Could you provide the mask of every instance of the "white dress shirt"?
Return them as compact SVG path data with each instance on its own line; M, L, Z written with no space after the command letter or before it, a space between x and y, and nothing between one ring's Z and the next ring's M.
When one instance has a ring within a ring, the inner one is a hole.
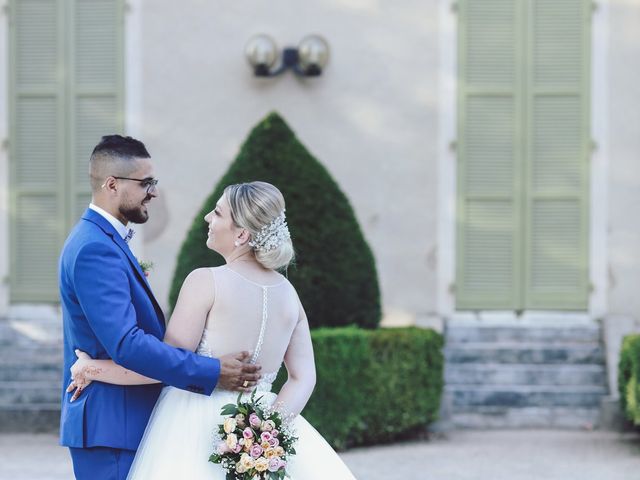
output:
M120 236L124 239L127 235L129 229L124 225L117 219L112 215L101 208L97 206L90 202L89 208L104 217L116 230Z

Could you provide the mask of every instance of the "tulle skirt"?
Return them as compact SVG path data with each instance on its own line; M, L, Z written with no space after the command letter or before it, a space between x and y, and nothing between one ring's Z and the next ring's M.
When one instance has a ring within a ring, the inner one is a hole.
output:
M152 414L127 479L132 480L176 480L180 479L201 480L225 480L225 472L220 465L207 462L214 450L214 438L218 426L224 420L220 413L222 405L236 403L237 393L222 390L213 392L211 396L197 394L171 387L164 387ZM356 480L353 475L328 443L302 416L298 414L293 424L298 439L295 456L291 457L287 467L291 480ZM265 403L272 404L277 395L270 392L257 392L263 395Z

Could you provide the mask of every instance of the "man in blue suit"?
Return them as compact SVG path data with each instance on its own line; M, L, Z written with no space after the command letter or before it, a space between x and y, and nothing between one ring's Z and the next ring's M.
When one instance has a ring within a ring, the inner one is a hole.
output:
M112 135L103 137L93 151L90 161L90 178L92 190L92 202L70 234L63 248L59 265L59 279L64 328L64 370L60 438L61 445L69 447L77 479L108 480L125 479L154 405L163 384L124 386L93 382L74 403L66 387L71 383L70 368L76 359L75 350L79 349L98 359L111 359L129 369L172 386L208 396L217 385L230 390L249 390L259 379L259 367L246 363L248 352L227 355L217 359L208 358L183 349L174 348L162 342L165 331L165 319L140 266L127 244L131 236L127 223L146 223L148 216L147 205L157 194L151 159L143 143L130 137Z

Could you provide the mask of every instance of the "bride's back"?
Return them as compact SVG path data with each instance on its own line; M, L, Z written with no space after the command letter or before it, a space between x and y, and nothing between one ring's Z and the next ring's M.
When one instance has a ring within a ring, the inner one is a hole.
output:
M211 268L214 279L215 287L213 307L208 315L198 353L216 357L230 353L245 350L257 355L256 362L262 366L262 372L266 374L276 372L282 363L293 332L300 317L300 306L296 291L287 279L278 274L267 276L272 281L263 284L253 280L227 266Z

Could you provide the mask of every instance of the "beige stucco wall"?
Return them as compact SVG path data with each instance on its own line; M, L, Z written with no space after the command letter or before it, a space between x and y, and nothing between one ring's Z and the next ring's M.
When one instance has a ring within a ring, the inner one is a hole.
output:
M442 79L454 80L455 15L446 0L383 2L372 0L328 0L264 2L237 1L223 5L205 0L129 0L127 19L127 131L144 140L155 158L162 191L152 210L153 218L135 242L142 258L156 262L151 282L160 300L165 304L178 250L195 213L236 154L249 129L271 109L281 112L308 148L326 165L351 200L376 257L386 311L423 317L436 311L436 268L453 271L453 239L442 234L454 220L437 213L451 198L437 198L439 188L450 183L436 167L455 163L443 147L452 139L452 102L443 96ZM594 205L607 204L603 216L607 232L591 259L607 257L598 287L607 289L602 302L604 315L640 317L640 254L640 187L640 134L640 84L636 81L640 66L640 3L636 0L604 0L594 15L595 22L603 18L603 36L593 48L602 53L604 88L593 93L602 107L596 139L601 148L594 154L594 174L604 173L606 186L594 198ZM247 38L261 31L272 35L281 46L295 45L306 33L321 33L333 48L330 63L323 78L304 81L290 74L274 79L253 79L242 53ZM7 150L0 147L0 317L8 312L8 217ZM0 16L0 74L0 89L6 99L8 69L6 16ZM6 102L0 102L0 142L8 137ZM446 290L451 279L439 272L444 304L452 301ZM436 224L445 243L437 248Z
M640 83L638 79L640 67L640 3L636 0L610 0L611 26L609 56L610 75L609 104L610 137L609 148L610 155L609 184L609 310L611 315L628 315L640 320L640 93Z
M280 112L313 154L324 163L350 199L377 260L385 310L423 315L435 310L436 260L435 254L437 174L436 170L438 51L437 1L382 2L359 0L331 0L263 2L238 1L225 4L223 9L217 2L156 0L137 3L141 8L142 96L141 125L136 129L152 153L162 189L145 230L144 257L157 265L150 280L158 298L165 304L178 250L194 215L235 156L250 128L272 109ZM305 34L318 33L326 37L331 47L331 59L325 74L319 79L301 80L290 74L274 79L254 79L242 53L245 43L254 34L263 32L272 35L281 46L294 46Z

